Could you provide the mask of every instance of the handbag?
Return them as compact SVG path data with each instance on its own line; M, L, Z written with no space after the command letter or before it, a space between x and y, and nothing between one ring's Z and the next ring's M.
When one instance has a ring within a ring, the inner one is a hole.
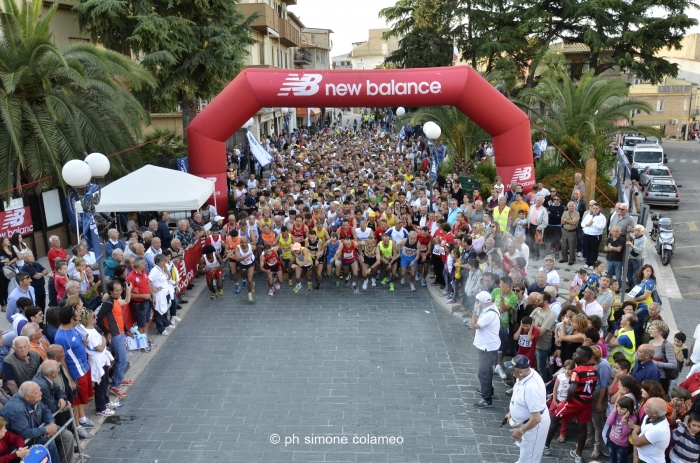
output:
M679 374L677 363L677 360L675 363L676 366L674 368L670 369L663 368L663 370L667 379L673 380L678 378ZM665 339L662 344L663 361L668 364L668 359L666 353L666 348L667 342ZM674 361L676 360L674 355Z
M19 272L19 270L16 265L17 264L12 263L14 264L8 264L3 266L3 273L5 277L9 280L13 280Z

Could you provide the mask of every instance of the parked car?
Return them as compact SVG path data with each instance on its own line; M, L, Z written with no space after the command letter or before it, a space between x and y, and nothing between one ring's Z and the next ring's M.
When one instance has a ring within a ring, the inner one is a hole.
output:
M644 203L649 205L664 206L671 206L677 209L680 202L680 198L678 186L673 178L664 178L659 177L655 178L652 178L648 185L644 194Z
M656 166L654 167L648 167L641 172L640 183L643 189L646 188L648 183L654 178L668 178L673 176L669 168L664 166Z

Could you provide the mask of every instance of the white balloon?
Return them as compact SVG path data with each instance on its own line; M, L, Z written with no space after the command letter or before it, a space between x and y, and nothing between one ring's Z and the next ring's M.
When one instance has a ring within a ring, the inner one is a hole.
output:
M397 116L401 117L402 116L405 114L405 109L403 107L399 107L396 112Z
M441 133L441 129L435 122L430 121L425 123L423 127L423 131L428 138L434 140L440 137Z

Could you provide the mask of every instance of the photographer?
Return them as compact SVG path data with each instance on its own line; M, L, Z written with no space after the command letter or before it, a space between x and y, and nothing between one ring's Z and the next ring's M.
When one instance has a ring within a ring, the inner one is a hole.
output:
M530 366L530 362L526 356L518 355L510 361L504 362L503 366L511 372L515 381L509 411L506 417L514 427L511 431L511 436L515 439L521 439L518 463L537 463L541 461L548 430L550 425L550 418L547 410L545 385L542 379Z

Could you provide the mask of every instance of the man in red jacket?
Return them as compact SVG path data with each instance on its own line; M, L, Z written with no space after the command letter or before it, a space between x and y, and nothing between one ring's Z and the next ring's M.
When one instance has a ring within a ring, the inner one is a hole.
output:
M65 250L61 247L60 238L54 235L49 238L49 244L51 245L51 249L48 251L47 255L52 272L55 271L55 260L59 258L63 260L68 260L68 256Z

